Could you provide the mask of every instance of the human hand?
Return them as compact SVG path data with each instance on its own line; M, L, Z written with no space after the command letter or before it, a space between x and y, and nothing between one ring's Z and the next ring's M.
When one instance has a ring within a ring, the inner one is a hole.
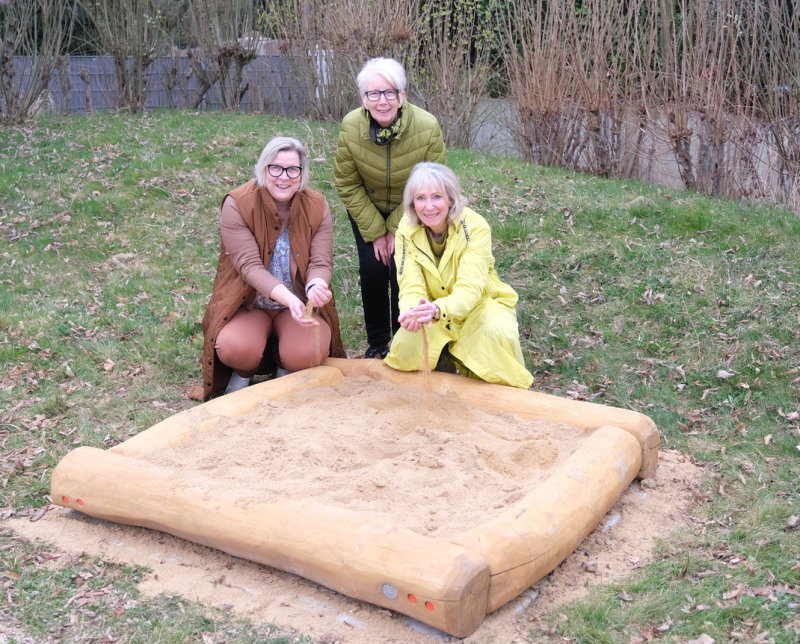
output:
M419 300L419 304L416 306L401 312L398 318L401 327L411 332L415 332L421 329L423 325L431 326L432 321L438 318L439 310L435 304L423 298Z
M309 301L313 307L321 307L325 305L331 300L333 293L327 284L321 279L317 278L308 282L306 286L306 293Z
M316 326L320 323L311 317L311 310L313 310L313 305L306 316L306 304L301 300L283 284L278 284L270 294L270 298L282 304L288 308L291 314L292 318L302 326Z
M293 296L288 305L292 318L302 326L307 327L314 326L318 326L319 322L315 318L311 317L310 310L307 316L306 312L307 308L305 303L295 296Z
M389 233L377 239L372 242L374 254L376 259L388 267L394 247L394 236ZM391 240L386 239L391 236Z
M408 309L399 313L398 320L400 326L407 331L414 333L420 330L422 326L422 324L417 318L412 309Z

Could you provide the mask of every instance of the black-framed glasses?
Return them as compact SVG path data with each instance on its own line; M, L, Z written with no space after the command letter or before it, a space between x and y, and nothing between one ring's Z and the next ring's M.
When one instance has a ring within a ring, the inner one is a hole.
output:
M276 178L281 176L285 172L288 178L293 179L297 178L301 175L302 167L294 166L285 167L274 164L268 164L267 167L268 172L271 176Z
M382 95L389 101L394 100L398 98L400 92L395 89L388 89L386 90L374 90L366 91L364 94L369 101L373 102L377 102Z

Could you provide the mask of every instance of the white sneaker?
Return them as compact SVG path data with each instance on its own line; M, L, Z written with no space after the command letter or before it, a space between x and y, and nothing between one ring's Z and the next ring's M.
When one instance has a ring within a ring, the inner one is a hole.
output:
M291 373L293 373L286 369L281 367L277 367L276 370L275 374L275 378L279 378L287 375Z
M232 371L229 381L223 394L228 394L248 387L251 383L251 379L248 377L241 377L236 371Z

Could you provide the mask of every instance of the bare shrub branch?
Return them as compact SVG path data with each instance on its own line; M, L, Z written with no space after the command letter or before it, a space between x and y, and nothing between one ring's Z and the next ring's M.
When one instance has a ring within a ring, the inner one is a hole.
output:
M797 201L799 152L797 140L797 116L800 96L800 13L796 4L773 0L675 0L631 0L625 3L585 0L578 7L569 0L509 0L501 25L501 48L519 118L517 135L524 157L537 163L561 165L606 175L652 179L652 172L674 173L684 186L718 196Z
M20 123L28 117L45 95L52 73L59 65L74 22L74 17L64 2L57 0L9 0L0 5L0 86L0 121L6 124Z
M365 61L376 56L394 57L404 64L408 70L413 69L415 38L417 33L418 1L398 2L390 0L287 0L283 2L271 4L266 11L265 20L273 36L281 42L281 51L290 60L299 84L297 89L298 103L307 106L306 115L320 120L339 120L349 111L360 104L354 80Z
M167 45L159 17L161 3L169 0L78 0L96 28L101 51L111 56L114 62L116 89L115 103L117 107L134 113L144 109L146 96L147 71L159 51Z
M218 83L221 104L226 109L237 109L247 88L242 86L243 68L256 57L259 38L255 32L257 17L253 0L228 0L224 3L213 0L189 0L186 29L191 46L188 52L191 69L202 85L193 100L193 108L198 107L213 86Z
M493 39L493 15L496 4L494 0L454 0L444 3L434 0L422 2L420 27L417 39L419 45L416 72L416 90L425 108L436 116L440 122L446 141L449 147L470 148L476 115L480 103L487 93L487 86L495 74L491 64L491 43Z

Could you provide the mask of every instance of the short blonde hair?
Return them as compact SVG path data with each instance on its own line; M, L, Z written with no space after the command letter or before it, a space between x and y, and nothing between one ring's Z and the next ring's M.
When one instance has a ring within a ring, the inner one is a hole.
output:
M310 178L310 172L308 166L308 154L305 147L298 139L284 136L277 136L267 143L254 167L254 171L257 184L262 187L265 186L265 171L267 166L273 163L278 154L283 151L295 151L298 153L301 170L300 181L297 191L307 188Z
M414 196L426 187L432 187L446 194L450 202L447 218L448 225L454 223L460 216L468 201L462 193L459 179L451 169L442 164L434 162L421 162L414 166L406 184L403 197L403 205L406 216L412 224L420 224L414 205Z

